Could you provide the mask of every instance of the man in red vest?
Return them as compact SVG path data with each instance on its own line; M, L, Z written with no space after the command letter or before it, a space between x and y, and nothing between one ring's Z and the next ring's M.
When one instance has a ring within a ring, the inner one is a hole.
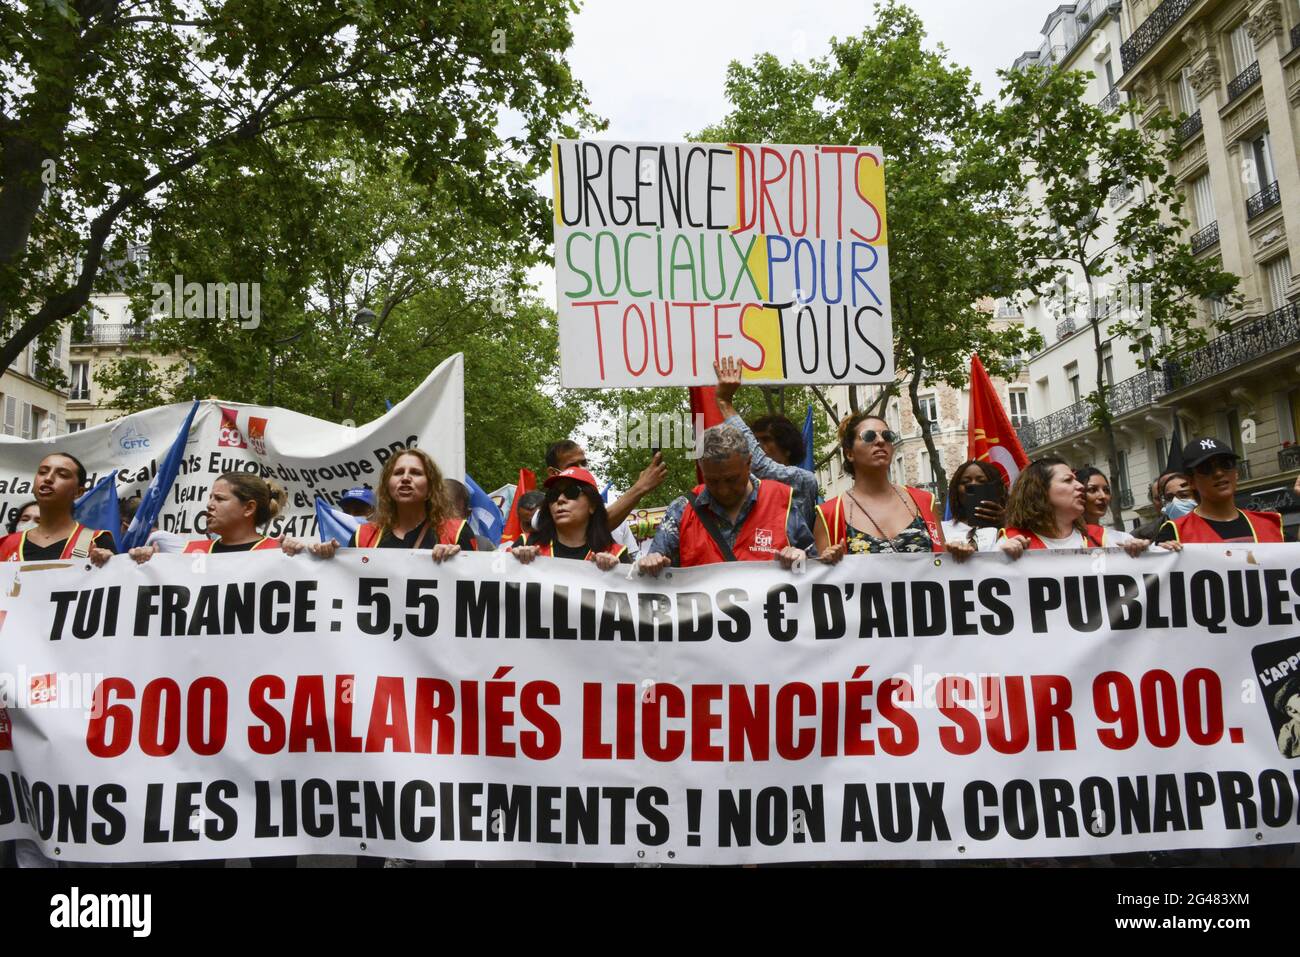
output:
M643 574L657 575L668 566L687 567L727 561L778 561L787 569L814 552L813 537L800 511L792 505L793 491L788 485L769 479L761 480L751 474L751 455L745 438L734 426L723 424L707 430L703 437L700 467L705 482L688 496L679 497L668 508L647 555L637 565Z

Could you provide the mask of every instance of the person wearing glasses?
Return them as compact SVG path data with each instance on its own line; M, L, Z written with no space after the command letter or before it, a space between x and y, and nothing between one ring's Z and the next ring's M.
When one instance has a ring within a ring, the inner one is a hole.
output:
M539 556L591 561L604 572L623 564L630 564L631 557L626 547L615 542L609 528L606 508L597 488L595 478L585 469L574 466L547 478L543 483L546 489L544 506L537 511L538 529L530 535L521 535L513 544L509 552L520 562L527 564Z
M866 412L859 412L844 418L838 430L845 469L854 479L853 488L817 507L817 519L814 534L818 553L825 562L836 562L845 554L915 553L944 550L944 538L934 507L935 497L929 491L894 484L889 474L898 438L884 419Z
M1135 528L1132 533L1137 537L1155 540L1164 521L1179 518L1191 511L1196 504L1192 487L1187 477L1181 472L1169 472L1161 474L1151 485L1151 501L1158 513L1154 519Z
M1183 450L1183 459L1193 490L1196 506L1180 517L1166 521L1161 527L1156 542L1200 543L1283 542L1282 519L1279 513L1238 509L1235 502L1238 480L1238 455L1231 447L1212 437L1193 439Z

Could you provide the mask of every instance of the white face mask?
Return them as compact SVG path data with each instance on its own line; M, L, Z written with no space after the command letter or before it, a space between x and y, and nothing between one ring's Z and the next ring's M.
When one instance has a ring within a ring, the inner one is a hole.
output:
M1175 520L1184 516L1193 511L1196 506L1196 500L1189 498L1176 498L1166 504L1162 510L1163 514L1171 520Z
M21 522L16 525L16 532L21 533L35 528L39 525L37 521L29 521L25 522Z

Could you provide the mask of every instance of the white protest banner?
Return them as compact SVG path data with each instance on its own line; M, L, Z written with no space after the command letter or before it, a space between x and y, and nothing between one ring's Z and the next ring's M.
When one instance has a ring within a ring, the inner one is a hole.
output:
M62 562L0 568L0 664L11 701L0 747L0 838L31 838L58 860L123 861L324 853L409 857L701 863L1083 855L1159 849L1252 846L1300 841L1300 546L1189 546L1183 554L1030 554L1017 563L983 554L962 565L928 556L869 556L793 572L753 563L677 571L660 581L555 558L523 566L507 555L461 555L438 567L426 552L346 549L330 561L278 554L159 556L142 568L119 556L100 571Z
M569 387L617 387L715 384L713 362L720 356L738 355L752 381L799 383L882 383L894 379L883 154L875 147L628 142L560 140L552 148L555 244L562 386Z
M206 531L205 505L212 482L224 471L250 471L281 484L290 495L284 511L270 525L271 536L315 537L314 499L320 494L335 504L343 491L359 485L375 486L384 463L396 449L417 445L429 452L446 476L461 477L465 472L463 378L463 357L458 353L441 363L411 394L378 419L353 428L283 409L221 400L204 400L195 416L181 470L167 500L160 526L165 530L200 538ZM73 454L86 466L90 483L116 468L119 499L144 491L170 448L191 406L186 402L139 412L74 434L31 440L0 436L0 516L6 524L31 497L31 482L41 458L56 450Z

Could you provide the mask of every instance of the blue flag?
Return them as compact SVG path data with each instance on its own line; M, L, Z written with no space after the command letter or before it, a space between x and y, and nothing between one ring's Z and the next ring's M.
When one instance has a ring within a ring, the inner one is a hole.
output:
M603 502L608 503L608 496L613 484L610 480L600 494Z
M805 447L804 458L801 467L811 472L815 472L815 461L813 408L811 404L807 410L803 431L803 439Z
M347 513L333 506L322 497L316 497L315 504L318 536L322 542L332 539L341 546L347 547L355 531L363 524L363 520Z
M122 551L145 544L160 514L183 461L190 431L199 403L194 401L172 445L159 465L157 473L145 491L136 513L121 542Z
M93 487L74 502L73 516L76 521L92 529L110 532L116 544L121 538L121 522L116 485L116 469L96 483Z
M475 534L482 536L494 543L499 542L503 533L505 520L495 503L473 479L466 474L465 483L469 491L470 525Z

